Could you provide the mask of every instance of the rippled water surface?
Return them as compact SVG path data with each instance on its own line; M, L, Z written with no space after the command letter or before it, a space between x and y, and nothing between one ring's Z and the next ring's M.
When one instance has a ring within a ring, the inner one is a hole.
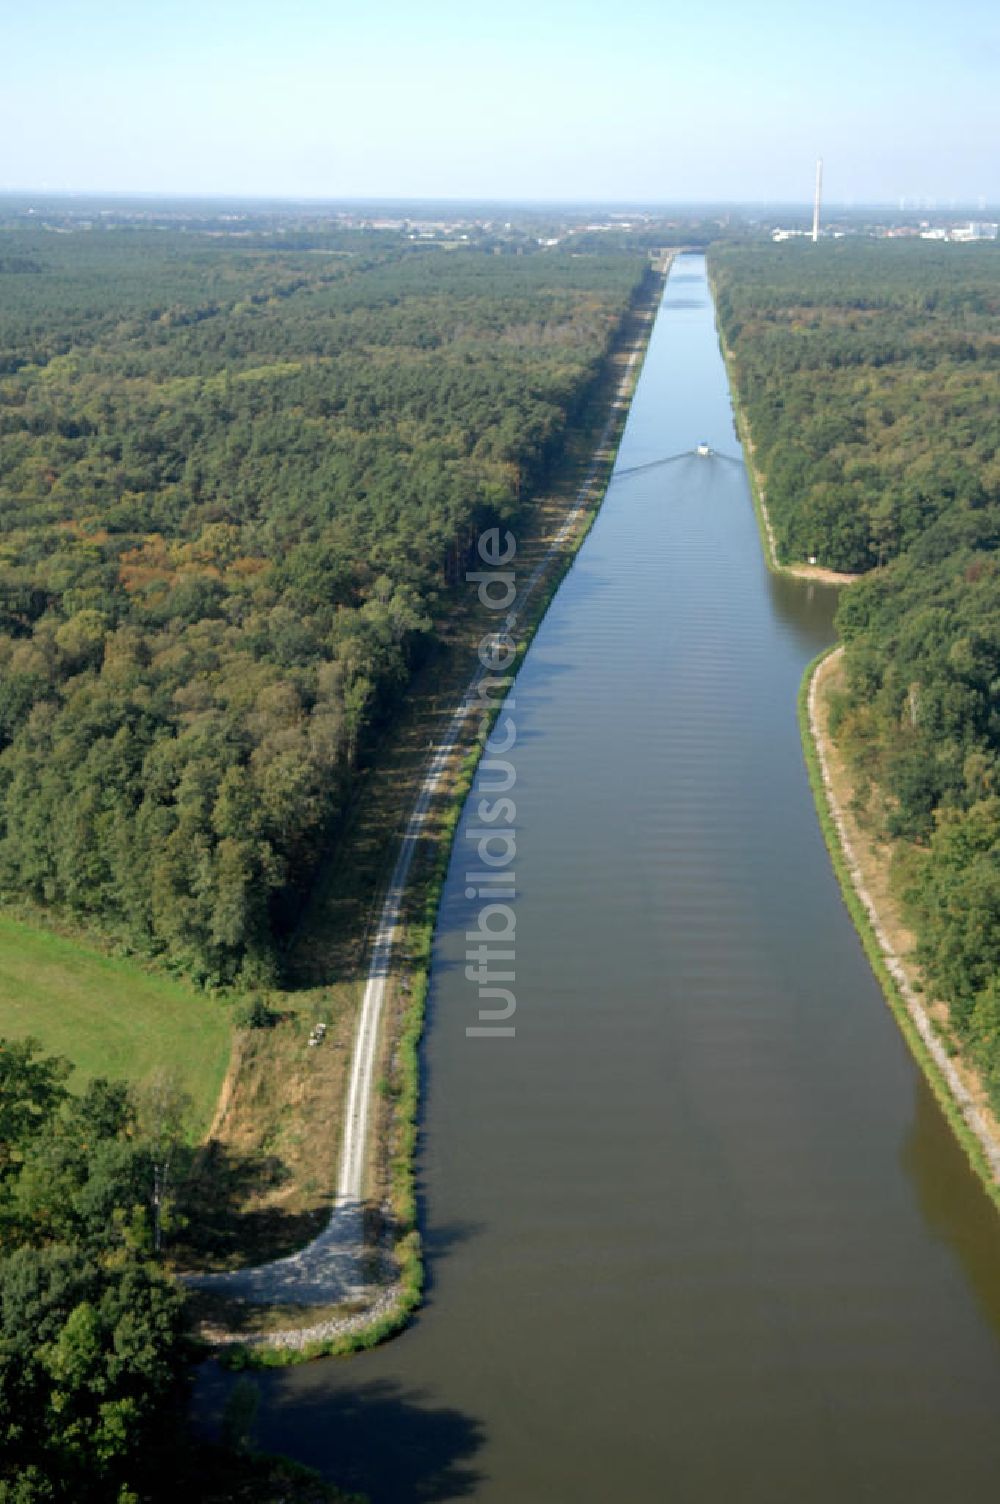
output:
M375 1504L468 1498L488 1504L696 1504L969 1501L995 1497L1000 1486L1000 1227L899 1038L843 909L814 815L798 742L794 700L804 664L832 637L833 594L765 571L743 469L730 459L690 457L618 480L533 644L515 690L518 916L516 1038L468 1040L477 994L464 975L465 934L479 906L464 897L472 845L459 834L438 928L426 1055L426 1104L421 1179L432 1290L412 1330L379 1352L265 1376L259 1438L370 1494ZM619 454L620 471L708 442L725 456L739 453L701 258L675 263Z

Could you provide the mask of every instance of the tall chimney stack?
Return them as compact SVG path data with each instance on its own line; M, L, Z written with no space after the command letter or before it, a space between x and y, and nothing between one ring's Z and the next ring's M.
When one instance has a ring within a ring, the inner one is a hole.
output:
M822 183L822 158L817 158L816 169L812 239L814 243L818 242Z

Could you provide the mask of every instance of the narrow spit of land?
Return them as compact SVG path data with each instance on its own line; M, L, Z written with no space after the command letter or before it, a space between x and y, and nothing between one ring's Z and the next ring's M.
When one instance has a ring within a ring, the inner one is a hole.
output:
M411 756L428 722L427 705L416 719L420 734L410 739L405 778L393 780L401 839L382 828L383 857L396 856L386 884L384 864L377 919L353 939L370 957L362 988L356 984L356 1030L352 1043L345 1036L345 1017L337 1021L336 1066L326 1092L346 1103L324 1145L313 1145L314 1156L333 1162L336 1138L341 1144L330 1217L305 1247L269 1262L192 1277L191 1285L207 1298L204 1336L219 1342L241 1341L297 1349L348 1337L387 1317L401 1297L384 1248L374 1249L383 1215L391 1219L391 1160L405 1131L393 1110L390 1082L414 977L411 930L420 910L411 890L420 888L429 855L451 832L446 820L475 739L480 670L456 693L455 672L468 674L469 644L496 625L495 618L471 611L464 643L451 642L444 673L433 682L431 756ZM548 594L582 540L605 489L670 258L665 257L649 294L625 328L587 422L572 443L561 483L537 505L532 535L518 542L519 594L508 619L514 639L526 644L544 611ZM314 934L325 907L345 901L340 881L350 855L349 849L319 889L305 935ZM215 1127L224 1139L228 1119L241 1113L240 1069L229 1082L230 1104ZM304 953L299 962L308 974L317 959ZM359 809L359 833L375 812ZM386 785L379 778L370 794L373 800ZM260 1307L284 1307L262 1319ZM399 820L401 796L412 806ZM455 710L442 712L439 706L458 700Z
M733 407L735 427L740 440L746 466L765 559L770 570L797 578L838 586L847 585L860 578L858 574L834 570L806 561L781 563L778 558L774 531L767 505L764 478L756 462L754 441L745 415L736 396L738 390L732 353L720 329L718 333Z
M756 463L753 441L744 417L738 413L738 428L745 454L752 492L761 528L765 556L769 567L773 572L786 574L797 578L840 586L849 584L861 577L857 574L835 570L806 562L783 564L778 560L773 526L767 506L763 477ZM735 384L730 376L730 388L735 391Z

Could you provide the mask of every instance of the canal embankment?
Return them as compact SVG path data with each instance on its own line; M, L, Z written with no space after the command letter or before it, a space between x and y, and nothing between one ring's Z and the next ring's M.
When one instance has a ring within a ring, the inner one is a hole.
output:
M993 1202L1000 1210L1000 1129L979 1076L949 1035L947 1005L927 997L925 980L915 957L916 938L907 927L891 877L892 851L887 842L875 839L856 814L856 785L850 769L830 730L831 702L843 680L843 647L836 647L819 657L805 672L800 693L799 717L804 749L819 819L846 903L883 992L913 1054Z
M329 1224L303 1249L266 1265L197 1277L191 1282L210 1302L200 1329L203 1341L225 1353L232 1366L270 1366L370 1348L402 1328L422 1300L423 1272L413 1168L420 1103L419 1054L435 918L457 824L500 702L489 703L485 716L478 686L486 666L480 663L408 790L412 805L367 938L371 958L347 1080L340 1148L341 1173ZM516 652L506 680L511 685L533 636L597 515L608 484L673 255L658 257L643 297L632 312L552 488L535 509L534 527L517 541L518 591L505 623ZM265 1323L244 1320L261 1304L273 1308Z

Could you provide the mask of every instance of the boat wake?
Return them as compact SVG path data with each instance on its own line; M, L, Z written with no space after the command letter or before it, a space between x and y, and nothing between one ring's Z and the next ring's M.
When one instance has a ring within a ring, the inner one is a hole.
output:
M699 444L696 448L682 451L672 455L638 465L616 470L610 484L614 485L619 481L687 459L694 458L720 460L743 467L744 462L742 457L730 455L711 448L704 444Z

